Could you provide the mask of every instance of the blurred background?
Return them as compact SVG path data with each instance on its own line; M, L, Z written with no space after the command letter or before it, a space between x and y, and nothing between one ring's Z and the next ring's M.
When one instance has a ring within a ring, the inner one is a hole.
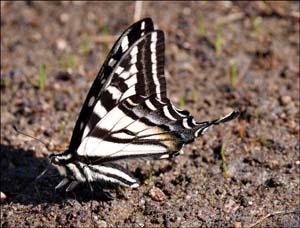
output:
M59 151L68 146L74 125L88 90L113 44L121 33L138 19L151 16L157 29L164 30L166 40L165 67L169 98L178 107L189 110L198 121L212 120L237 108L241 110L240 118L227 124L213 128L191 145L185 147L185 155L175 159L147 163L143 161L131 163L127 166L143 184L136 190L127 189L107 190L117 198L110 202L103 202L95 192L93 213L95 224L100 227L119 226L154 227L197 227L203 225L212 226L258 226L299 227L299 170L300 166L299 139L299 1L266 1L240 2L236 1L166 2L39 2L33 1L17 2L1 1L1 204L1 227L25 226L55 226L82 227L91 225L89 189L85 186L79 187L74 194L66 195L54 192L54 188L60 179L55 170L36 185L33 180L47 164L46 156L50 154L40 143L15 132L11 126L15 125L27 134L40 138Z

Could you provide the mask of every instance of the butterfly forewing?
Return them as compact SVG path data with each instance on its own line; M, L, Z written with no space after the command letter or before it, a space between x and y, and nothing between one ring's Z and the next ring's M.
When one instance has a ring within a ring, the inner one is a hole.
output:
M127 98L136 94L138 94L146 97L154 93L159 99L166 99L166 85L163 68L164 64L164 37L162 31L153 31L144 35L131 46L127 50L116 65L104 87L100 93L99 99L97 100L90 118L84 130L82 138L84 138L92 131L93 127L115 107L121 102Z
M153 24L151 18L145 18L129 27L120 37L114 45L98 74L89 91L78 118L74 128L73 133L69 147L69 151L75 152L81 142L82 137L85 131L87 131L86 127L90 128L99 121L99 115L93 115L93 111L100 97L103 87L107 81L110 76L111 78L111 73L115 68L119 61L130 46L143 36L149 32L153 30ZM99 112L102 110L101 107Z

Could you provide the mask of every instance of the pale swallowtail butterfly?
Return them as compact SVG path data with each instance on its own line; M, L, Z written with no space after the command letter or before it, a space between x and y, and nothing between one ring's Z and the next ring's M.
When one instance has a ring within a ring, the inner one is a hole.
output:
M160 159L173 157L182 153L182 148L185 144L193 142L198 136L202 135L208 127L234 119L238 116L238 111L234 111L228 115L216 120L204 122L196 122L188 111L177 109L166 96L166 82L164 74L164 33L159 30L155 30L151 18L145 18L129 27L120 37L114 45L93 83L84 103L74 129L68 150L60 154L50 154L50 164L54 165L64 178L55 188L66 186L66 191L70 191L79 183L87 182L91 188L91 182L107 183L134 188L139 186L138 180L117 162L126 159L147 158Z

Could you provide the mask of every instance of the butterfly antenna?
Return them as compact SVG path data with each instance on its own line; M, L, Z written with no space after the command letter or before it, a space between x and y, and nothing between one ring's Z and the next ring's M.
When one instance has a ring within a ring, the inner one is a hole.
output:
M51 165L51 162L44 171L39 175L35 178L34 183L34 187L37 193L38 197L41 203L42 201L41 196L38 185L37 181L50 169ZM14 125L13 124L13 129L19 134L29 137L35 140L36 140L44 145L48 151L54 151L52 150L51 150L48 144L42 141L42 140L35 137L27 134L21 131Z
M19 134L29 137L41 143L45 146L48 151L54 151L48 146L50 145L46 143L42 141L42 140L31 135L29 135L21 131L14 125L13 124L13 129Z
M14 125L13 124L13 129L19 134L29 137L41 143L45 146L48 151L54 151L48 146L50 145L44 142L40 139L33 136L27 134L21 131ZM41 174L36 177L35 181L37 181L49 171L51 167L51 161L46 168Z

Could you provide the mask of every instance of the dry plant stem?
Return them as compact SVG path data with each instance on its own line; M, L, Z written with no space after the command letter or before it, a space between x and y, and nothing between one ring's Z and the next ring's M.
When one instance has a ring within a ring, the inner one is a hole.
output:
M135 1L135 5L134 20L133 18L134 22L135 22L139 20L140 18L141 20L142 8L143 1Z
M243 12L237 12L239 13L234 13L230 14L227 16L219 19L218 22L220 24L224 24L222 25L226 24L231 23L235 21L240 20L244 18L245 18L246 14Z
M258 220L254 223L250 225L246 226L248 225L244 226L247 228L251 228L256 226L261 223L266 219L272 216L276 215L285 214L289 214L298 212L299 213L300 211L274 211L276 212L269 213Z
M112 35L110 36L97 36L93 38L94 42L97 43L114 43L117 39L120 36L116 35Z

